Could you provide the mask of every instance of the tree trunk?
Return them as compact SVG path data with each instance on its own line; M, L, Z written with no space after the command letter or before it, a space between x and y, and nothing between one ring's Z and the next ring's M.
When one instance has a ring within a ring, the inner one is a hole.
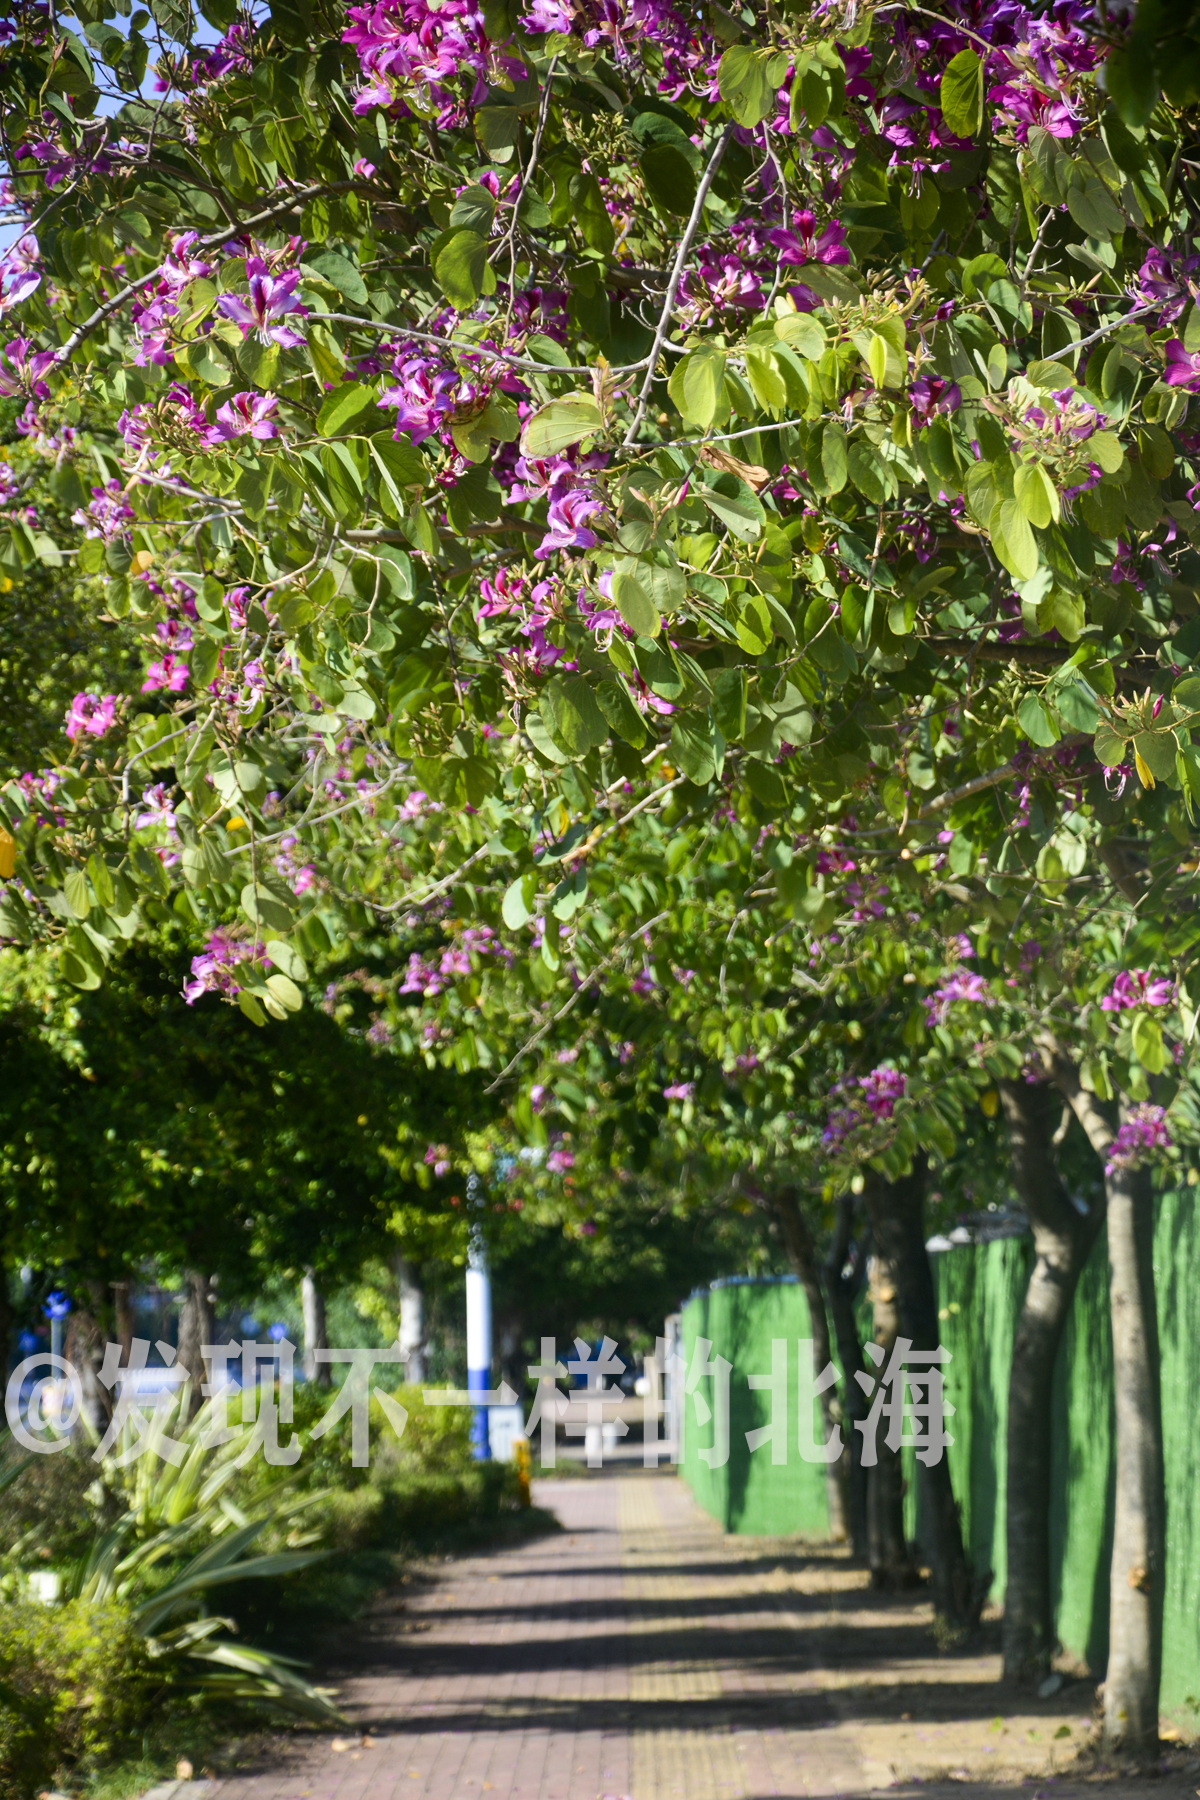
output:
M111 1414L114 1397L100 1382L99 1376L103 1353L103 1332L92 1313L78 1305L70 1315L64 1352L66 1359L75 1369L79 1378L82 1400L83 1421L94 1437L93 1441L103 1434Z
M1149 1250L1154 1208L1149 1169L1115 1170L1107 1179L1116 1434L1115 1514L1110 1590L1110 1645L1104 1695L1104 1734L1110 1745L1143 1752L1157 1746L1165 1550L1162 1445L1156 1310Z
M1057 1355L1081 1274L1104 1216L1100 1204L1082 1216L1069 1198L1055 1167L1053 1138L1062 1096L1047 1084L1017 1081L999 1084L1008 1128L1013 1181L1034 1232L1034 1259L1015 1335L1009 1387L1006 1524L1007 1572L1003 1634L1004 1675L1009 1679L1038 1682L1046 1675L1056 1643L1052 1606L1049 1525L1052 1439L1052 1384Z
M195 1414L203 1403L202 1384L209 1378L201 1347L213 1342L214 1320L209 1278L194 1270L184 1272L184 1295L179 1318L177 1364L186 1373L190 1386L187 1408L188 1418Z
M1110 1748L1149 1751L1157 1745L1165 1550L1165 1509L1157 1320L1151 1254L1153 1199L1148 1169L1106 1169L1106 1179L1116 1434L1115 1511L1110 1587L1109 1659L1104 1690L1104 1736ZM1048 1034L1040 1042L1053 1077L1085 1129L1094 1149L1107 1162L1116 1135L1094 1098L1082 1088L1077 1067L1059 1043ZM1124 1100L1119 1109L1123 1121L1130 1109Z
M331 1365L327 1362L317 1362L316 1350L328 1348L325 1298L311 1267L306 1267L302 1281L301 1294L304 1342L302 1360L302 1370L306 1381L321 1387L329 1387L331 1383Z
M416 1268L406 1257L397 1256L395 1265L399 1288L400 1303L398 1344L407 1382L415 1386L425 1380L425 1344L424 1294Z
M894 1275L900 1334L911 1341L913 1351L936 1351L939 1340L936 1294L924 1236L925 1158L918 1156L910 1174L895 1182L869 1181L866 1189L875 1242ZM953 1494L947 1457L943 1454L931 1464L916 1462L926 1524L935 1614L951 1629L959 1630L976 1625L992 1576L976 1577L963 1543L959 1508Z
M782 1230L788 1255L807 1300L813 1349L814 1374L819 1376L830 1362L830 1337L823 1289L811 1234L796 1190L789 1188L775 1193L771 1200ZM843 1454L825 1466L830 1537L842 1543L850 1537L848 1475L849 1459L844 1442L850 1425L832 1387L819 1394L825 1440L840 1426L843 1436ZM848 1372L843 1372L843 1388L850 1379Z
M891 1449L881 1432L877 1438L875 1463L867 1468L866 1515L869 1566L873 1586L889 1591L902 1591L919 1583L919 1574L909 1554L904 1524L904 1500L905 1492L900 1451ZM883 1352L879 1367L885 1368L899 1331L895 1270L884 1257L873 1253L869 1260L869 1294L873 1316L872 1342ZM860 1416L865 1419L868 1408L864 1404ZM856 1430L861 1442L864 1433Z
M0 1259L0 1387L6 1387L12 1358L13 1315L9 1294L7 1265Z
M854 1423L865 1416L867 1408L864 1391L856 1378L864 1369L855 1305L865 1276L867 1232L862 1233L849 1275L845 1271L850 1254L855 1220L855 1199L847 1193L838 1202L837 1220L822 1274L822 1278L842 1372L842 1403L846 1444L848 1520L851 1543L855 1556L868 1556L867 1503L867 1472L862 1463L862 1435Z
M134 1332L134 1316L131 1298L131 1283L127 1280L113 1282L113 1307L116 1341L120 1344L122 1364L127 1366L131 1355Z

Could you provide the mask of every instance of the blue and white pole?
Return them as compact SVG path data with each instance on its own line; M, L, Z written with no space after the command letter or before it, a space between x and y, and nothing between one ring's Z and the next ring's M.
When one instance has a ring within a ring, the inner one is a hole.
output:
M466 1276L466 1327L469 1394L483 1394L489 1391L492 1353L491 1294L485 1244L477 1228L472 1231ZM487 1403L474 1407L471 1429L472 1452L476 1460L490 1460L490 1451Z

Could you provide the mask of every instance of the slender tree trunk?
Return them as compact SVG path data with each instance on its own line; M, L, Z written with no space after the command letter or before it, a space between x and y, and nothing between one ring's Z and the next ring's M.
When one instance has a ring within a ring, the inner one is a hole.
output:
M1056 1641L1052 1605L1049 1525L1052 1445L1052 1383L1057 1356L1080 1277L1104 1216L1101 1204L1082 1216L1070 1200L1055 1167L1053 1136L1062 1096L1047 1084L1001 1083L1014 1183L1033 1230L1035 1255L1015 1335L1009 1387L1006 1524L1007 1574L1003 1635L1004 1675L1010 1679L1039 1682L1047 1672Z
M831 1345L825 1301L815 1249L798 1193L792 1188L777 1191L771 1198L784 1237L789 1259L802 1287L808 1307L813 1348L814 1372L818 1375L829 1365ZM849 1426L833 1388L827 1388L819 1395L825 1439L839 1426L843 1434L843 1454L826 1465L827 1504L831 1539L841 1542L850 1537L849 1518L848 1457L844 1440ZM843 1374L843 1386L849 1377Z
M1162 1446L1156 1311L1149 1251L1154 1205L1148 1169L1114 1171L1108 1178L1108 1221L1116 1431L1115 1511L1110 1590L1110 1645L1104 1695L1104 1732L1109 1744L1139 1751L1153 1750L1158 1741L1165 1547Z
M83 1420L93 1433L102 1434L110 1417L114 1396L107 1391L98 1379L103 1353L103 1333L93 1313L78 1305L70 1315L64 1352L66 1359L76 1370L81 1386Z
M0 1260L0 1387L6 1386L12 1357L13 1315L9 1297L8 1270L6 1261Z
M1165 1509L1157 1320L1151 1255L1154 1198L1147 1169L1116 1169L1106 1175L1116 1434L1115 1508L1110 1590L1109 1660L1104 1689L1104 1734L1109 1747L1150 1751L1157 1744L1165 1551ZM1060 1044L1048 1034L1040 1042L1053 1077L1085 1129L1095 1151L1107 1161L1116 1134L1093 1097L1082 1088L1077 1067ZM1121 1119L1129 1114L1128 1102L1120 1102Z
M869 1566L873 1585L887 1591L902 1591L917 1585L920 1576L909 1554L904 1524L905 1487L900 1450L889 1447L883 1432L876 1437L876 1461L867 1468L866 1515ZM885 1368L899 1332L896 1274L889 1260L874 1252L868 1264L869 1292L873 1317L872 1341L883 1353L877 1368ZM861 1416L865 1418L868 1407L862 1407Z
M131 1298L131 1284L127 1279L112 1283L114 1325L116 1340L121 1345L121 1361L126 1366L131 1356L134 1333L134 1316Z
M865 1416L867 1405L863 1389L856 1377L865 1370L856 1314L856 1302L865 1276L867 1232L855 1249L852 1269L846 1274L855 1221L855 1201L852 1194L844 1194L838 1202L837 1219L822 1277L843 1375L842 1396L846 1445L848 1516L851 1543L855 1556L868 1556L867 1501L867 1472L862 1463L862 1435L854 1423Z
M400 1310L398 1343L405 1372L405 1380L411 1384L419 1384L425 1380L425 1353L426 1341L424 1307L424 1294L416 1268L406 1257L397 1256L395 1265L399 1289Z
M184 1298L180 1311L177 1362L187 1375L190 1385L187 1416L192 1417L203 1403L202 1384L209 1378L201 1346L213 1342L214 1320L209 1278L194 1270L186 1270L184 1276Z
M325 1296L317 1282L312 1267L307 1267L304 1273L301 1292L304 1342L302 1368L306 1380L320 1387L329 1387L331 1383L331 1365L327 1362L317 1362L316 1350L328 1348Z
M911 1341L913 1351L936 1351L939 1340L936 1294L924 1236L925 1159L918 1156L910 1174L895 1182L871 1181L866 1188L875 1241L894 1274L900 1334ZM928 1529L931 1581L936 1615L954 1630L977 1624L992 1576L976 1576L963 1544L959 1506L954 1498L947 1457L943 1454L933 1463L916 1462Z

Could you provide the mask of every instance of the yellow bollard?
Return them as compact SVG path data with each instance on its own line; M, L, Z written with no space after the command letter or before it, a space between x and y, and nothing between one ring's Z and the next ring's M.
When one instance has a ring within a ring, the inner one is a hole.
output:
M523 1507L531 1507L532 1501L530 1482L531 1458L529 1441L524 1438L515 1438L512 1444L513 1461L516 1473L520 1503Z

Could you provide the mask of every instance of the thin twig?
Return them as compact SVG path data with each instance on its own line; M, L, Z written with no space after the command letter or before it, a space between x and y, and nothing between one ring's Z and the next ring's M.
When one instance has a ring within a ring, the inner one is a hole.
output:
M505 241L509 256L509 316L515 303L516 257L515 239L519 208L536 171L543 137L547 123L552 93L552 86L558 59L556 54L550 61L546 74L537 123L528 162L521 176L517 194L513 202L511 219Z
M625 948L635 939L669 916L669 908L628 933L614 948L583 980L567 1001L518 1051L485 1091L492 1094L523 1058L568 1014L596 980Z
M672 319L676 299L688 254L702 218L705 202L734 129L732 121L726 126L717 143L699 184L695 200L672 269L665 299L647 362L647 370L633 419L622 446L628 448L633 444L640 429L653 384L659 356Z

